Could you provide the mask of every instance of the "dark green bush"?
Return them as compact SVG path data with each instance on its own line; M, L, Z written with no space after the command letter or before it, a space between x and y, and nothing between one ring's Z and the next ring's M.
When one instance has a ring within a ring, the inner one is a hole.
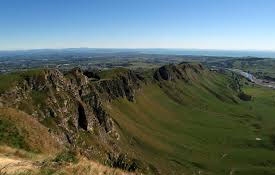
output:
M56 162L65 163L77 163L78 161L76 153L73 151L64 151L62 152L56 156L57 157L53 160Z
M0 144L4 144L9 146L21 149L29 150L29 148L23 137L15 125L9 121L6 120L0 119Z

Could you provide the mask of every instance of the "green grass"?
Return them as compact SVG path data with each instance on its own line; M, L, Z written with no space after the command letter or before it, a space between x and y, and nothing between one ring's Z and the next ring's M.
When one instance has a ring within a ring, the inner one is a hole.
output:
M20 78L20 76L19 75L15 73L11 73L11 74L0 75L0 93L2 93L14 85L15 85L15 84Z
M27 150L29 149L28 145L25 141L24 137L23 137L18 129L13 123L9 121L4 119L0 119L0 143L1 145L5 145L13 147L20 149L24 149Z
M129 70L125 68L114 68L116 69L112 69L104 70L100 72L99 71L99 75L100 79L113 79L122 74L124 74L128 72Z
M45 105L47 97L47 92L34 90L31 92L31 96L33 100L33 104L36 105L41 105L43 108L46 104Z
M132 103L124 99L114 101L111 106L107 108L114 119L119 125L121 137L121 146L133 156L150 163L164 174L198 173L200 171L204 174L230 174L232 168L236 174L260 174L264 172L271 175L274 169L275 159L274 144L275 124L275 91L269 89L258 87L245 87L244 92L253 96L253 100L246 102L238 100L228 85L226 76L208 75L208 79L202 79L188 83L179 82L162 84L162 88L156 85L149 85L136 95L136 102ZM256 138L261 138L261 141L257 141Z
M41 69L33 69L31 70L19 72L15 72L7 74L0 74L0 94L4 92L14 86L19 82L28 77L36 76L41 75L42 71Z
M49 129L45 127L40 123L36 119L29 115L16 109L8 108L0 108L0 145L6 145L12 147L18 148L34 153L47 153L53 154L59 151L60 147L55 138L52 137L49 132Z
M56 162L61 163L77 163L78 161L77 157L75 152L71 151L64 151L60 153L55 157L56 158L52 161Z

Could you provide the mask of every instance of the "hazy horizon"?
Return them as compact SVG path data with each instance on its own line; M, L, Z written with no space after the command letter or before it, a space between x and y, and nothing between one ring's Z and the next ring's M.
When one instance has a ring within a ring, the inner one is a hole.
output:
M249 51L256 52L275 52L275 50L253 49L214 49L196 48L164 48L166 47L161 48L147 47L149 48L137 47L132 47L134 48L128 47L129 48L125 47L64 47L56 48L46 47L44 48L33 48L23 49L25 48L17 49L0 49L0 52L4 52L23 51L42 50L57 50L76 49L82 49L107 50L155 50L153 49L160 50L185 50L204 51L234 51L232 52L246 51L251 52Z
M0 57L10 56L27 55L49 55L58 53L71 54L80 54L84 53L95 54L106 54L127 53L150 54L171 55L194 56L206 56L229 57L248 57L271 58L275 58L275 52L273 51L250 50L226 50L204 49L181 49L173 48L175 49L167 48L67 48L53 49L50 48L46 49L41 49L19 50L0 50Z

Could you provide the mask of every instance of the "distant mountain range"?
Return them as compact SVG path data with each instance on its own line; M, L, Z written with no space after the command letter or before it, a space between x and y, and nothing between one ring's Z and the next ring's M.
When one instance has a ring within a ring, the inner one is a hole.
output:
M0 57L8 57L19 56L26 55L24 56L30 55L34 56L35 55L44 55L61 54L65 55L80 54L101 54L128 53L134 53L151 54L174 55L184 55L203 56L236 57L256 57L271 58L275 58L275 51L264 51L246 50L242 50L238 51L234 50L217 50L195 49L114 49L110 48L106 49L102 48L68 48L64 49L44 49L24 50L4 51L0 51Z

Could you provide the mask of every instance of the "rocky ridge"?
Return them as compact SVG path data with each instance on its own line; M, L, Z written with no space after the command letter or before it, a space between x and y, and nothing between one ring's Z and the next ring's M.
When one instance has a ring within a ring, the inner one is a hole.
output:
M42 70L33 75L25 75L18 81L14 87L9 89L0 95L0 103L2 107L16 108L29 114L46 126L55 137L61 145L80 150L85 156L93 158L98 157L104 160L110 161L112 166L134 171L137 167L136 162L127 159L123 152L119 147L117 143L120 137L117 127L111 116L104 110L104 104L120 98L125 98L131 102L134 102L136 93L144 84L148 83L142 75L130 70L116 72L114 76L103 78L97 73L86 71L84 72L77 67L69 72L63 73L59 70L49 69ZM195 64L183 63L178 65L166 65L154 71L149 79L150 83L160 83L163 81L173 81L182 80L185 82L191 82L198 77L210 72L200 64Z

